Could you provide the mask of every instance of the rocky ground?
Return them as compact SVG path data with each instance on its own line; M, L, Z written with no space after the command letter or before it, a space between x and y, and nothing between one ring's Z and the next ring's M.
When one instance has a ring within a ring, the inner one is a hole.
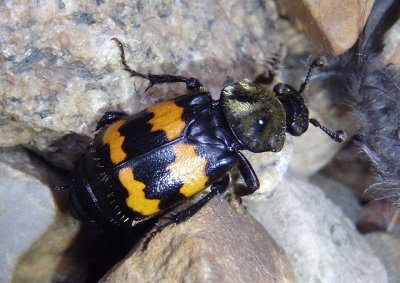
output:
M133 236L109 226L99 230L84 226L69 214L66 191L55 187L70 184L70 170L92 137L96 123L105 111L124 111L132 114L157 102L185 92L184 86L155 87L145 93L147 82L139 78L132 78L121 67L118 47L110 38L116 37L124 43L128 63L143 72L167 73L197 78L208 87L215 100L223 86L243 78L274 78L273 83L283 81L299 88L312 58L321 54L339 55L351 47L357 39L372 6L372 1L320 1L272 1L204 1L200 2L166 1L151 3L144 1L60 1L1 1L0 6L0 250L0 281L59 282L112 282L131 281L264 282L397 282L399 269L400 222L397 217L399 211L386 201L376 201L367 204L371 199L363 190L374 182L372 167L354 147L353 136L359 130L349 108L334 104L328 91L319 83L317 74L305 96L311 114L330 128L346 130L347 139L344 144L335 143L320 130L312 127L301 137L287 137L284 149L278 153L245 153L259 176L262 188L232 208L223 198L215 199L185 223L164 230L151 241L145 251L141 249L145 235L154 223L136 229ZM385 59L396 65L397 51L386 51ZM280 63L272 64L278 56Z

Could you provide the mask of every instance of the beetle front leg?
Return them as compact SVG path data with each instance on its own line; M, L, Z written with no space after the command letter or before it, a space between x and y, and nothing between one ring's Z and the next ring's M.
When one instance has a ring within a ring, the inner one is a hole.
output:
M165 223L161 225L157 226L156 230L150 233L150 234L146 239L143 244L142 250L146 249L148 244L153 237L158 233L168 226L172 224L178 224L187 220L195 214L206 204L213 198L217 195L221 194L228 188L229 182L229 176L226 176L221 180L211 186L209 193L193 204L186 208L180 211L175 214Z
M239 162L238 168L243 178L246 183L246 186L240 186L236 187L241 189L236 189L234 192L237 198L238 197L239 197L252 194L253 193L259 188L259 181L257 176L249 161L247 159L239 150L236 150L236 152Z
M96 131L107 125L108 125L118 120L120 120L128 116L126 113L120 112L111 111L109 112L105 112L105 113L99 121L96 127Z
M121 54L121 60L123 67L124 65L124 70L128 71L132 76L137 76L149 80L149 85L146 90L146 91L153 86L157 84L170 83L182 82L186 84L186 87L189 93L195 93L201 91L207 91L205 87L195 78L189 78L178 76L164 74L158 75L151 74L145 75L136 71L129 67L126 62L124 49L122 44L116 37L111 39L116 42L120 50Z

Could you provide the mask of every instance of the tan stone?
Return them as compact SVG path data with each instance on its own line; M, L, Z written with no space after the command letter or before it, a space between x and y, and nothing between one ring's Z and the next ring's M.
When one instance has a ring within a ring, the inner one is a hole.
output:
M327 53L334 55L340 55L354 45L367 19L373 4L373 0L304 0L300 1L280 0L275 0L280 15L288 18L297 29L309 35L313 40L316 47L320 52Z
M384 45L385 45L383 50L381 56L384 62L389 64L400 65L400 20L398 20L388 31L385 35L384 38Z
M284 252L257 221L248 214L240 215L234 212L227 202L217 198L215 199L189 220L174 227L168 227L151 240L147 248L143 253L141 244L137 245L127 258L114 267L100 282L296 282L292 268Z

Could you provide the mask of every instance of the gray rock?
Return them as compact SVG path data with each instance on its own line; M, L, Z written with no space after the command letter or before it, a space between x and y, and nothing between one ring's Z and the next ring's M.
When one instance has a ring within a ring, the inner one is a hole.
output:
M40 235L44 233L54 220L55 214L55 204L48 187L47 187L34 178L10 167L4 163L0 163L0 242L0 252L2 255L0 258L0 281L5 282L10 280L12 276L14 268L17 264L18 259L33 243Z
M246 156L253 167L260 181L260 188L251 195L244 197L245 200L249 202L255 202L272 197L276 190L277 186L281 181L289 166L290 162L293 157L293 148L294 138L287 135L285 144L283 149L279 152L252 153L248 151L243 151Z
M329 178L322 174L318 174L310 178L311 183L317 186L323 190L326 196L342 209L345 215L351 219L353 224L356 224L360 218L361 214L361 207L359 199L356 196L350 189L343 184L330 178Z
M187 221L173 227L168 227L151 240L146 250L142 251L141 244L137 245L129 255L109 272L100 282L251 282L296 282L293 270L284 252L257 221L248 214L239 215L223 200L215 198L194 216Z
M284 177L273 197L269 200L248 206L248 211L258 219L277 242L286 252L300 282L387 282L387 276L384 268L380 261L373 253L367 241L356 230L353 223L344 215L342 211L326 198L319 188L300 178L296 177L294 173L289 171Z
M384 265L386 269L388 276L388 283L395 283L399 282L400 276L400 239L392 234L381 232L373 232L365 235L375 253L380 259Z
M316 173L329 162L332 158L340 149L342 145L333 141L320 130L312 126L310 126L307 132L300 137L296 137L296 141L294 144L294 149L293 158L290 163L291 170L302 176L307 177L311 176ZM321 123L326 124L327 119L318 119ZM345 129L344 124L339 127Z
M28 281L44 282L55 279L70 278L83 278L84 267L78 265L78 259L73 257L64 257L63 253L68 249L71 242L77 234L79 226L78 222L71 217L68 212L59 207L60 202L56 200L49 186L39 180L43 176L40 171L46 169L33 162L27 152L21 148L7 149L1 148L0 154L0 254L4 255L0 259L0 282L9 282L12 278L15 282ZM52 174L48 169L46 173L49 180ZM58 269L64 265L69 267L64 269Z

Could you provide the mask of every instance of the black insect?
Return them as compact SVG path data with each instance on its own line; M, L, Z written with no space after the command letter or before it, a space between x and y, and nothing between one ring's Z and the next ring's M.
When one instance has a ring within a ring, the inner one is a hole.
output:
M70 191L71 207L74 215L84 221L94 224L100 224L109 222L121 225L133 226L145 220L159 215L210 186L210 192L192 205L173 215L172 219L158 228L156 232L173 223L178 223L187 219L193 215L210 200L227 189L229 181L228 173L233 167L237 166L246 183L246 190L240 191L242 195L252 194L259 186L259 181L252 167L240 150L248 150L254 152L280 151L284 145L286 132L296 136L303 134L310 123L320 128L334 140L341 143L344 139L343 131L332 132L319 124L317 120L309 118L309 112L300 94L305 90L314 69L324 65L324 61L320 59L314 60L309 69L306 78L299 91L288 85L279 83L271 91L249 80L244 80L223 88L220 100L212 100L208 91L196 79L169 75L146 75L136 72L127 65L123 47L120 41L114 38L120 49L123 68L133 76L144 78L149 81L149 87L159 84L181 82L186 84L188 94L152 106L132 116L117 112L106 112L97 125L98 132L74 171L73 184Z

